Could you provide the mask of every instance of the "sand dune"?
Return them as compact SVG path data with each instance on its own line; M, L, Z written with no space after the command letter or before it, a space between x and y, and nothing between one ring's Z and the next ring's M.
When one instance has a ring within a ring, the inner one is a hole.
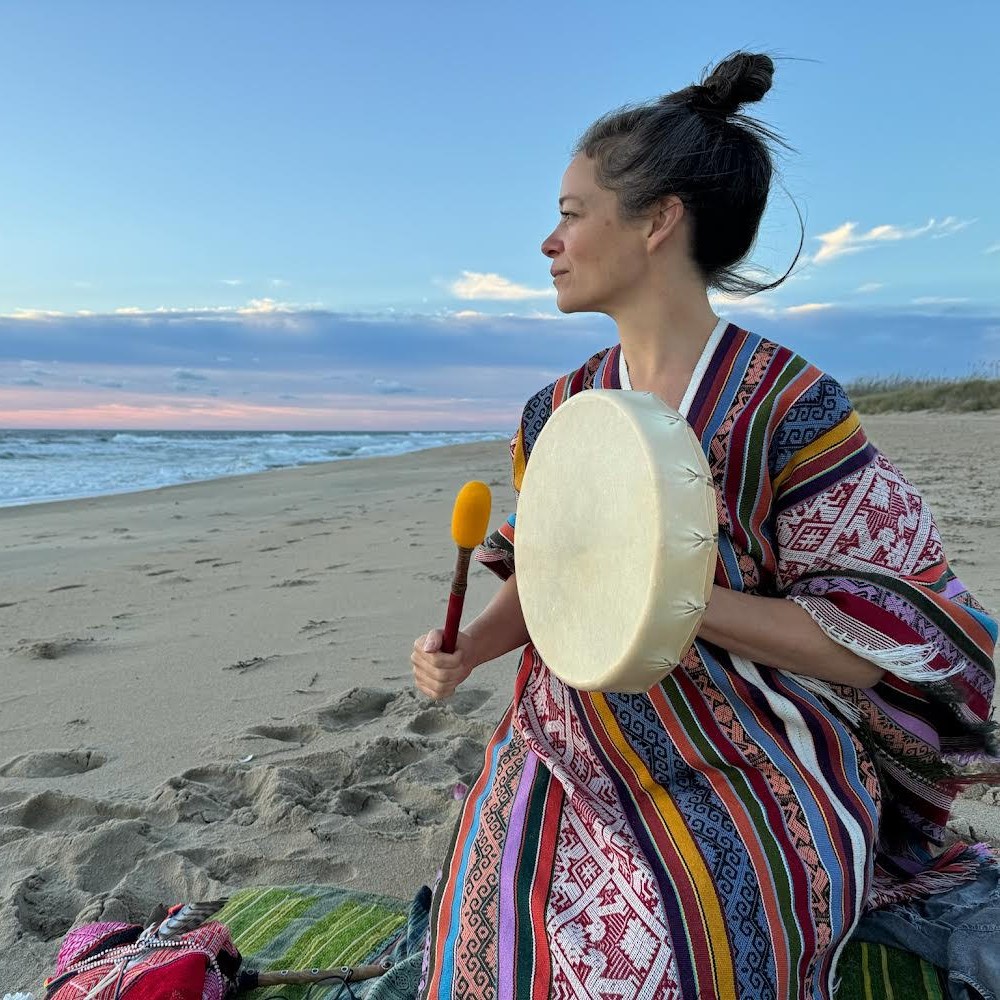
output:
M159 902L212 897L252 883L327 882L405 897L436 876L464 790L480 766L483 744L509 700L514 657L481 669L448 704L431 703L413 692L407 656L414 637L443 618L454 555L448 527L454 494L465 479L482 478L494 487L494 524L511 504L505 445L459 446L403 457L308 467L120 496L0 510L0 672L0 982L5 990L38 988L64 932L76 922L93 918L141 919ZM1000 485L1000 416L908 415L867 420L870 433L931 499L957 571L993 610L1000 606L1000 522L993 500ZM998 836L998 789L979 786L956 809L956 827ZM496 588L482 569L471 580L467 608L477 611Z

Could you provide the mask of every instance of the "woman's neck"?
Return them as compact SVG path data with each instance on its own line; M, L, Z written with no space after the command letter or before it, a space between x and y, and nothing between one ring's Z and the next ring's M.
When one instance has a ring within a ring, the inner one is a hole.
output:
M616 322L624 356L633 388L656 392L664 397L682 394L718 320L710 305L704 287L668 297L661 293L631 298L628 308L617 311L613 318Z

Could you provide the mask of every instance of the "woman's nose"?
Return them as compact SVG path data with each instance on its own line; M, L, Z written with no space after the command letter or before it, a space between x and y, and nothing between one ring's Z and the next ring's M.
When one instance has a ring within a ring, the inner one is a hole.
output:
M541 252L546 256L550 258L555 258L562 251L562 242L556 236L555 231L545 239L541 245Z

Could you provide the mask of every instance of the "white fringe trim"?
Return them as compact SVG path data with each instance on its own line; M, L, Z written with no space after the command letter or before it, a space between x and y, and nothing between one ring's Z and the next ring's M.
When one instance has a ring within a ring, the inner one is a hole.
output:
M833 641L889 673L915 683L939 682L962 672L962 664L933 670L930 665L939 653L933 644L892 645L886 636L844 614L830 601L824 598L792 596L788 599L802 607Z
M781 671L788 677L794 680L813 694L829 703L833 707L851 723L856 726L860 725L862 717L859 708L833 689L829 682L812 676L800 674L789 671Z

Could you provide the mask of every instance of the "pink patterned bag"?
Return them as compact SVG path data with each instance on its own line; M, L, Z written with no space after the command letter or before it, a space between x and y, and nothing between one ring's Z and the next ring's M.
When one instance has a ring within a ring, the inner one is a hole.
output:
M46 981L46 1000L225 1000L237 991L241 957L224 925L209 921L190 931L163 939L152 930L124 923L95 923L82 926L66 935L58 956L55 976Z

